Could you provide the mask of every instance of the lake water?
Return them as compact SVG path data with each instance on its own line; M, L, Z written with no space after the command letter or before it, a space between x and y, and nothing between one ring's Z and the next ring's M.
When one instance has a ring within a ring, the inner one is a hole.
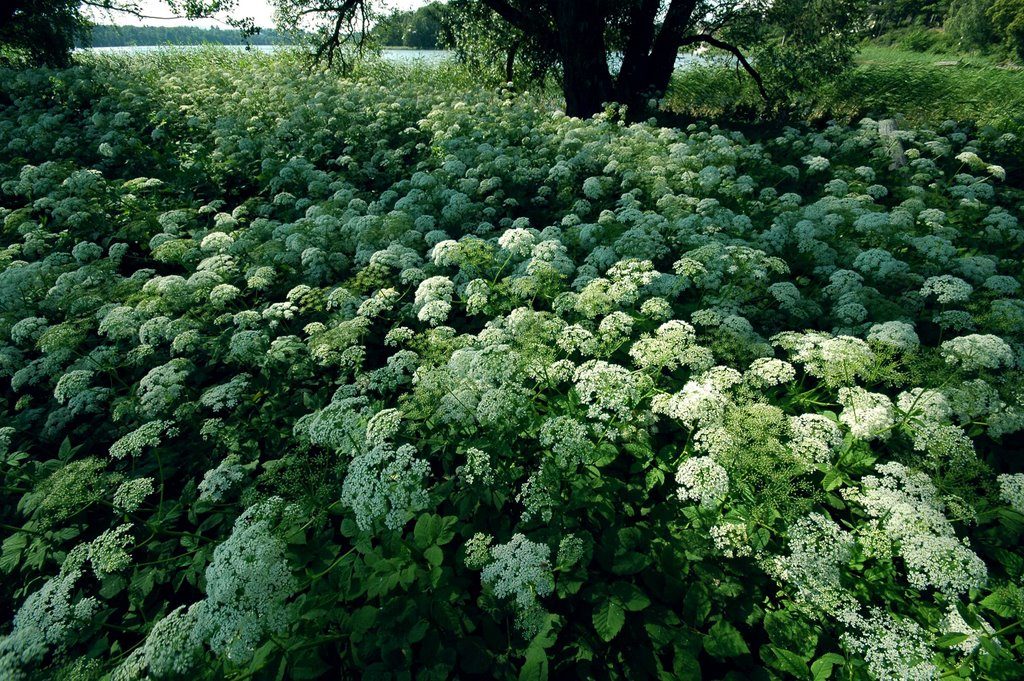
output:
M382 56L386 60L400 63L421 61L429 63L438 63L453 56L453 52L445 50L385 49ZM87 48L80 51L101 54L135 54L166 50L182 50L199 49L198 46L184 46L164 45L162 46L128 46ZM251 49L262 52L273 52L290 46L266 45L252 45ZM246 45L229 45L220 47L242 50L246 49Z
M385 60L397 63L423 62L428 64L439 63L454 56L451 50L384 49L381 54ZM167 50L183 50L198 49L198 46L178 46L165 45L161 46L127 46L86 48L79 51L88 52L114 54L133 54ZM677 57L676 68L683 68L711 62L711 58L699 54L683 53ZM251 49L263 52L273 52L280 49L285 49L290 46L266 45L252 45ZM620 55L611 55L609 61L613 72L617 72L621 59ZM230 45L221 47L240 50L247 49L245 45ZM725 58L718 58L725 62L729 60Z

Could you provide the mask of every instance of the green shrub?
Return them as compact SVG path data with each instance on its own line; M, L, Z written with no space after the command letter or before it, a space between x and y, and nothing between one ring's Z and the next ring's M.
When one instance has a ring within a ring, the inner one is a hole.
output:
M4 418L0 430L1 678L522 678L1021 678L1024 491L1022 466L1024 331L1021 194L993 160L1013 139L953 124L899 131L908 164L892 166L892 139L872 120L812 129L789 127L756 139L716 126L627 125L613 109L590 120L567 118L544 95L457 87L446 73L373 67L350 78L309 70L295 58L207 52L89 61L68 70L0 71L0 364Z

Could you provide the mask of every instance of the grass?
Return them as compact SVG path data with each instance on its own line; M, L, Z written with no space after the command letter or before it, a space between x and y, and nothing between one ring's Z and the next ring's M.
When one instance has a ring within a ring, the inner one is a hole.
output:
M841 78L798 103L797 116L812 121L835 120L852 123L864 117L895 117L910 127L934 127L946 120L966 121L1024 135L1024 70L1001 65L993 57L919 52L871 44L863 48L856 58L856 65ZM748 120L763 107L752 81L742 72L723 67L700 67L677 73L666 99L666 109L685 117Z

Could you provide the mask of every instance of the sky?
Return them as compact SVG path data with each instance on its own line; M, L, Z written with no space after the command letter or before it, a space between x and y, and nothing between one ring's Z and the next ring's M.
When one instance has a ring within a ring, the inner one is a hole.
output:
M108 14L97 10L88 11L94 22L104 24L168 26L189 25L212 27L225 27L225 23L214 20L205 20L191 21L173 18L165 2L161 0L138 0L142 13L151 17L168 17L168 19L139 18L129 14L119 13ZM233 16L244 17L252 17L257 25L263 27L273 27L274 23L271 0L238 0L237 9L232 12ZM425 4L429 0L386 0L389 7L400 9L413 9Z

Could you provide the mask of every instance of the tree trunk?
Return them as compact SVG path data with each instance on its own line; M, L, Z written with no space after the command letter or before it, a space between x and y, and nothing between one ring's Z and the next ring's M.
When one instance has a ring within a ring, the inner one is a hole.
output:
M558 47L563 67L563 92L565 97L567 115L585 118L601 112L605 103L611 101L614 95L604 34L605 26L604 16L594 0L556 0L553 4L555 22L558 29Z
M515 81L515 60L520 44L517 42L507 48L506 55L505 71L506 79L506 83L511 83Z
M666 91L674 72L679 49L691 24L693 15L697 4L697 0L672 0L661 28L653 44L650 59L650 66L647 76L647 82L642 85L646 91L660 96Z
M667 90L674 70L679 48L691 27L692 17L697 4L696 0L672 0L661 23L660 30L656 30L657 11L661 3L645 0L638 7L631 20L631 34L624 55L623 64L615 84L615 92L619 101L629 106L631 117L639 117L646 108L646 100L651 97L661 97Z
M645 84L649 81L650 54L655 36L655 21L661 4L661 0L642 0L636 7L630 18L630 33L624 50L622 63L615 82L616 96L619 101L627 105L634 111L636 106L641 104L638 84Z

